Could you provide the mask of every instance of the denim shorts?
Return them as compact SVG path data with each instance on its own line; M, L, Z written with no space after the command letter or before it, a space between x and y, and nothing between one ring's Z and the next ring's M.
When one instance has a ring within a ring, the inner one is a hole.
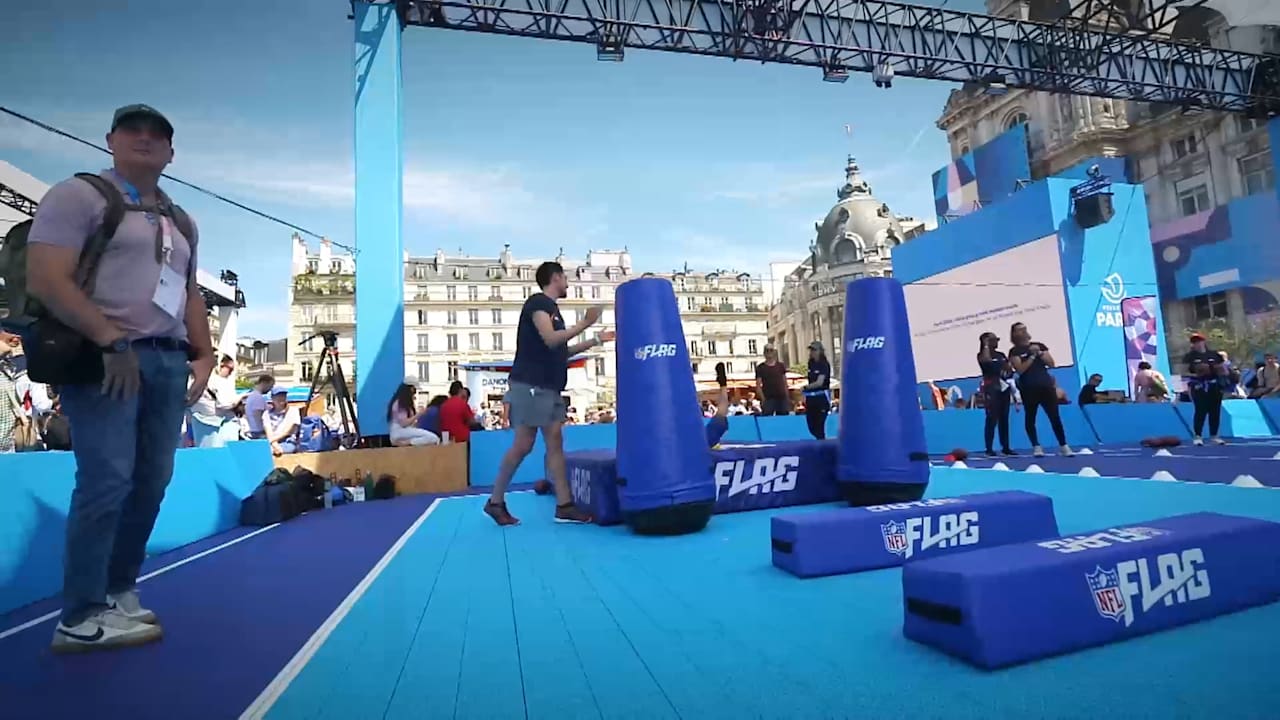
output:
M560 392L512 381L504 399L509 405L509 418L511 427L531 427L540 428L564 422L566 418L566 404Z

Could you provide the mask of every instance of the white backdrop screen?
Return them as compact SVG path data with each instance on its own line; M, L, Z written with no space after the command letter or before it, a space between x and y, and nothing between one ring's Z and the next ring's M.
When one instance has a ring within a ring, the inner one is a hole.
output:
M918 381L965 378L979 375L976 359L979 335L989 330L1001 338L1001 349L1008 350L1010 326L1016 322L1025 322L1034 339L1047 345L1059 368L1074 364L1057 239L1055 234L905 285L905 293Z

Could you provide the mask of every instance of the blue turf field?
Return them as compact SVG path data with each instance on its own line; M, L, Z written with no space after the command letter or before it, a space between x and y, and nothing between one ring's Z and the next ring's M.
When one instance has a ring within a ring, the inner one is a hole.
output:
M367 589L305 663L287 685L272 684L267 718L645 718L1154 718L1203 717L1208 710L1232 719L1274 717L1280 693L1268 670L1280 664L1278 604L1143 638L989 674L903 639L900 570L800 581L770 566L769 512L717 516L701 535L662 539L635 537L623 528L559 526L550 522L551 499L520 493L509 500L526 524L501 532L481 512L481 497L441 499ZM115 658L75 658L70 666L42 655L50 625L0 641L1 678L17 684L18 709L38 710L32 690L52 690L80 680L102 695L63 700L57 712L16 717L71 717L88 710L133 711L136 717L227 718L238 717L373 566L378 551L333 548L363 536L385 551L426 508L412 498L308 516L154 579L146 597L166 619L166 642ZM1280 494L1269 489L935 468L931 496L1020 488L1052 495L1064 534L1204 509L1280 520ZM12 664L24 652L42 656L21 670Z

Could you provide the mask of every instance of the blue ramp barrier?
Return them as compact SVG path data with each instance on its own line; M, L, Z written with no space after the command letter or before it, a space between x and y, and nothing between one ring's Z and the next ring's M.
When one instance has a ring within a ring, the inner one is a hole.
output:
M75 463L71 452L31 452L0 456L0 472L7 486L4 504L0 502L0 614L57 594L61 588L67 514L74 485ZM247 497L274 467L267 441L245 441L222 448L178 450L174 473L148 546L149 554L163 553L238 526L240 501Z
M1186 439L1191 437L1189 428L1171 403L1135 403L1131 404L1096 404L1081 408L1101 443L1138 443L1149 437L1171 436Z
M941 411L923 412L926 439L929 453L934 455L945 454L956 448L982 449L985 414L984 410L968 410L946 409ZM1060 405L1059 409L1068 444L1074 447L1091 446L1099 441L1078 405ZM1015 411L1010 414L1010 436L1011 450L1026 451L1032 447L1025 431L1023 411ZM1037 418L1037 428L1041 439L1052 438L1052 431L1047 418L1042 411Z
M904 636L985 668L997 668L1143 635L1275 601L1280 597L1280 523L1213 513L1196 513L1048 541L991 548L912 563L903 568Z
M911 560L971 550L982 547L1056 537L1059 533L1050 497L1016 490L941 498L902 503L778 516L771 518L772 564L799 577L815 577L899 566Z
M1237 399L1223 401L1222 407L1220 436L1230 438L1259 438L1273 436L1273 431L1264 414L1262 408L1257 401ZM1189 428L1193 428L1194 410L1192 402L1176 404L1177 411ZM1208 435L1207 421L1203 432Z

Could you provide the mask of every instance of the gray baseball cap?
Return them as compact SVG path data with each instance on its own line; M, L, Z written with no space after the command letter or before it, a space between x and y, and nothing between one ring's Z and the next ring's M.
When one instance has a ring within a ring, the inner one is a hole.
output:
M159 122L164 126L171 140L174 132L172 124L163 114L151 106L143 104L132 104L118 108L114 113L111 128L113 133L123 121L131 117L146 117Z

